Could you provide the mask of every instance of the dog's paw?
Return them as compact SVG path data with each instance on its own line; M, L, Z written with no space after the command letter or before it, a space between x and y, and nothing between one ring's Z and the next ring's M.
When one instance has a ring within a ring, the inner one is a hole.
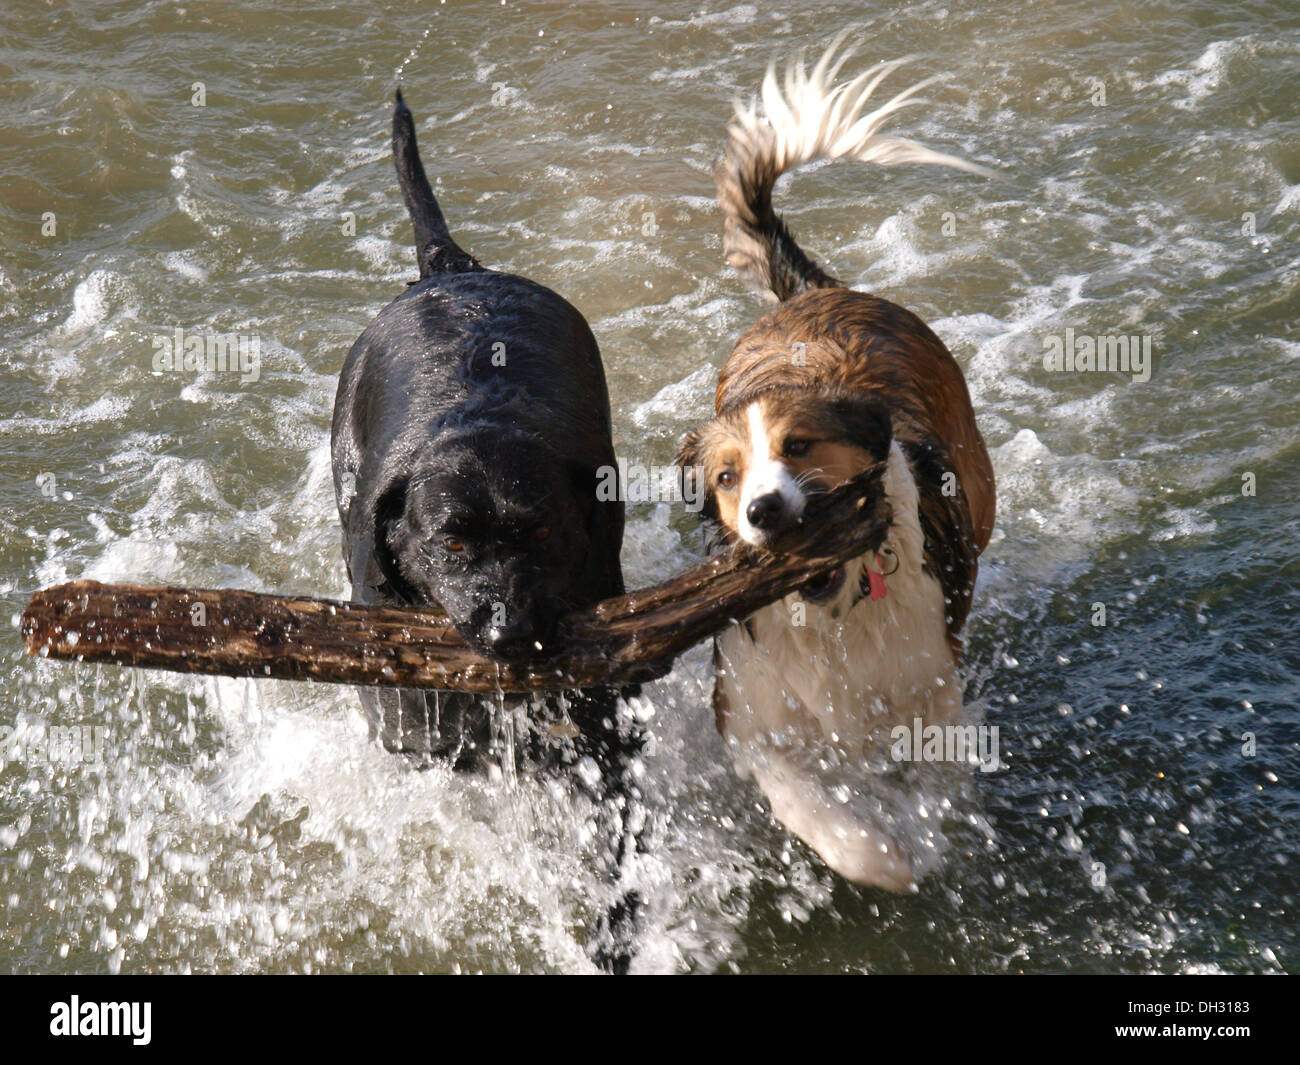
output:
M774 816L812 848L834 872L855 883L896 892L910 892L917 889L912 866L895 841L883 831L842 804L835 802L822 785L773 752L768 752L761 762L753 766L753 775L770 803Z

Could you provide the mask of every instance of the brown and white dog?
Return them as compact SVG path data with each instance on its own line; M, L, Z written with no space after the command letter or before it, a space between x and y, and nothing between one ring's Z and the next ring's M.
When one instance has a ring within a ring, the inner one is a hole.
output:
M864 115L869 95L898 62L882 64L837 87L832 84L846 57L834 45L809 73L800 62L787 69L783 91L770 67L762 88L763 111L738 104L717 176L728 262L780 301L739 339L721 371L716 391L716 418L685 438L677 461L705 483L705 511L725 540L763 546L801 516L807 500L880 462L892 523L881 548L828 574L725 631L715 642L714 712L742 773L753 775L778 819L819 853L830 867L852 881L899 891L914 887L913 865L877 818L863 814L847 801L845 783L856 769L883 758L889 731L898 725L959 723L964 713L958 666L961 633L970 605L978 558L993 529L995 502L993 472L961 370L942 342L915 314L883 299L848 289L809 260L771 206L772 188L782 173L817 158L851 158L883 164L930 162L986 174L983 168L876 131L924 82Z

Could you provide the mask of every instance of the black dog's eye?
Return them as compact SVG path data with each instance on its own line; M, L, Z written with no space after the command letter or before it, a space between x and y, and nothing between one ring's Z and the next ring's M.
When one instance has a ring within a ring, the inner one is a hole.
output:
M464 543L460 540L453 537L446 537L443 541L443 546L448 550L454 552L461 552L464 547Z
M736 476L734 472L730 471L723 471L718 475L717 480L718 486L724 489L730 489L734 487L736 483Z
M544 525L536 527L533 534L535 540L540 541L544 541L549 538L551 531L551 527Z
M783 452L786 457L802 457L807 455L812 445L811 440L801 439L787 439L784 445Z

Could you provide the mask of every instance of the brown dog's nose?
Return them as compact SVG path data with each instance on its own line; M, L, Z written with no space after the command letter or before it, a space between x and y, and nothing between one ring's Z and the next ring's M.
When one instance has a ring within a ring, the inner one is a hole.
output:
M746 510L746 515L750 524L759 530L772 531L780 524L785 511L784 501L779 493L773 492L758 497L751 501Z

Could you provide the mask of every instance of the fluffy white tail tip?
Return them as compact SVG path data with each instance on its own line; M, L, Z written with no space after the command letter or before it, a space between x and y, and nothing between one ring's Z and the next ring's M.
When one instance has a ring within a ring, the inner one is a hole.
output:
M772 155L780 173L816 159L848 158L889 166L907 163L933 163L985 176L994 176L995 171L955 156L932 150L911 140L880 134L881 125L896 111L921 102L912 97L935 79L929 78L912 85L873 110L863 113L876 88L894 70L909 60L905 58L879 63L850 81L834 86L834 81L844 63L854 54L851 47L841 52L842 34L808 72L801 57L788 65L781 85L774 65L768 68L761 90L761 113L757 102L735 104L732 135L754 142L773 138Z

